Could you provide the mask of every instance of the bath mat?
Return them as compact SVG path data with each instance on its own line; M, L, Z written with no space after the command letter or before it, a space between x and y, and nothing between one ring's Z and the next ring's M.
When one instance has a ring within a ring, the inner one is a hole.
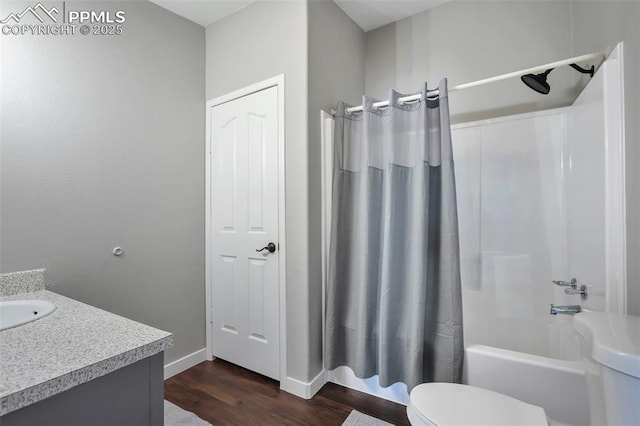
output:
M211 424L201 419L195 414L185 410L166 400L164 402L164 414L165 426L212 426Z
M391 424L376 418L359 412L353 409L347 418L343 423L343 426L394 426Z

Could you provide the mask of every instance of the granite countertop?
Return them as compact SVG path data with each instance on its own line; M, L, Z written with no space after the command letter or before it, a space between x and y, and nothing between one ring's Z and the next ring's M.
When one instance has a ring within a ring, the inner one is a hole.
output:
M46 290L31 292L0 297L0 301L23 299L37 299L51 301L58 308L46 317L17 327L0 331L0 416L34 403L163 351L173 344L173 335Z

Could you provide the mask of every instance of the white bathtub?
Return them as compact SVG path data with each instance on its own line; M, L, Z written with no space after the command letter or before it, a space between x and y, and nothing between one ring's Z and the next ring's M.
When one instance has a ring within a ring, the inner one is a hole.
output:
M585 375L581 360L572 361L562 360L487 346L475 344L465 348L465 361L463 373L463 382L472 385L492 390L544 408L548 417L555 422L575 426L589 426L589 409ZM358 378L349 367L344 366L327 372L328 381L405 405L410 401L406 386L402 383L396 383L386 388L379 387L377 375L367 379Z
M465 349L465 362L463 376L464 383L496 391L544 408L548 417L554 421L568 425L581 426L590 424L585 375L581 361L566 361L481 345L471 345Z

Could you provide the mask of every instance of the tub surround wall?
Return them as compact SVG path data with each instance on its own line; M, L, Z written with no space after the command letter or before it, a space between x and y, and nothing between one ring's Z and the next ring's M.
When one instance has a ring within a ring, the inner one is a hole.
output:
M565 194L571 174L563 161L572 153L565 129L570 108L562 108L452 126L460 234L460 261L463 295L465 345L482 344L549 357L552 332L571 327L564 324L567 318L549 315L549 303L564 304L577 303L579 298L567 296L550 281L556 277L564 277L578 268L569 269L566 246L576 241L568 238L565 212L568 204ZM601 231L604 235L604 220L593 232ZM574 161L578 167L586 162ZM599 264L604 267L604 255ZM594 188L591 194L600 195Z
M623 250L623 229L619 215L622 209L622 187L619 181L622 171L617 154L622 147L615 133L620 117L614 106L621 101L615 88L620 86L619 60L614 56L603 64L572 106L451 126L456 162L456 190L459 212L461 265L466 345L477 343L545 356L564 352L563 342L571 340L574 333L569 316L549 316L549 303L564 305L579 304L586 309L619 313L624 312L624 296L620 278L624 273L624 264L618 261ZM589 284L589 298L582 301L578 295L566 295L563 289L550 283L557 277L578 277L579 282Z
M43 290L45 289L45 269L37 269L33 270L8 273L0 273L0 297L9 296Z

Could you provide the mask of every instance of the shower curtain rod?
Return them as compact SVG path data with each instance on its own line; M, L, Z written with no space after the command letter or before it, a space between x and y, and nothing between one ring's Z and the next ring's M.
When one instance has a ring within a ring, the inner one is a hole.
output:
M524 75L537 72L545 71L548 69L599 58L603 58L607 55L603 52L596 52L545 64L496 76L454 86L449 91L449 93L469 88L475 87ZM422 99L422 94L415 94L399 98L399 103L411 103ZM362 111L364 106L360 105L355 107L348 108L344 111L349 114ZM373 103L373 108L383 108L389 106L389 100ZM437 96L439 93L437 89L427 91L427 96ZM331 113L334 117L336 112L332 109Z

